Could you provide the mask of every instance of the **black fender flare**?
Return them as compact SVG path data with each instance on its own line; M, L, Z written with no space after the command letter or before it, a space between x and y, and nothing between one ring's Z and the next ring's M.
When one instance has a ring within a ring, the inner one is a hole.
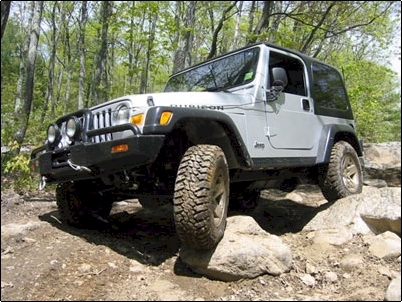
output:
M328 163L329 161L332 148L335 143L341 140L343 140L351 144L360 158L363 156L363 149L362 142L357 138L356 133L353 127L349 125L327 124L329 125L324 125L321 135L317 153L316 164Z
M232 168L239 168L237 167L249 168L253 166L253 162L242 137L237 127L232 120L226 113L219 111L218 106L216 110L208 108L191 108L164 106L156 106L148 109L143 129L143 135L152 134L164 134L171 133L174 129L182 127L189 123L195 123L200 122L207 123L218 125L225 131L230 143L227 143L223 140L217 143L224 151ZM162 114L162 112L169 111L173 113L171 119L167 125L160 125L159 121ZM209 140L207 134L204 138L199 138L201 143L203 139L206 144Z

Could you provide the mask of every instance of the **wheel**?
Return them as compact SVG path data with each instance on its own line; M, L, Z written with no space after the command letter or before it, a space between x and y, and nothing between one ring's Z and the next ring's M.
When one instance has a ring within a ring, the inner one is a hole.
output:
M229 209L232 210L244 212L249 212L255 209L257 205L258 201L260 197L260 191L256 190L248 189L250 183L234 183L230 188L230 194Z
M174 217L176 230L178 237L182 244L196 250L212 249L222 239L225 230L229 199L229 176L226 158L222 150L218 146L210 145L196 145L189 148L183 156L179 166L175 183L174 200Z
M148 209L152 209L160 207L171 202L172 202L172 198L166 197L161 197L150 195L143 195L138 197L138 200L142 207Z
M56 201L61 218L68 224L77 227L90 227L95 225L100 222L106 222L112 207L112 202L106 200L106 198L97 192L90 189L88 191L88 185L84 186L73 182L65 182L57 185L56 190Z
M363 183L362 176L362 170L357 153L353 147L348 143L344 141L339 141L334 145L332 149L329 163L323 167L320 177L321 177L320 184L321 190L325 198L330 202L346 197L353 194L357 194L362 192Z

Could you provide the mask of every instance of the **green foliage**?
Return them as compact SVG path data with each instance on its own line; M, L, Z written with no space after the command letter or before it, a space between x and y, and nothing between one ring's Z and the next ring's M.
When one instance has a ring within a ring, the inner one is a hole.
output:
M10 186L16 190L21 191L32 190L36 185L31 175L30 166L29 168L30 157L29 153L25 152L21 152L15 156L16 152L15 151L20 147L16 141L14 141L7 145L8 150L9 151L2 155L2 175L8 176L14 180Z
M24 153L20 153L6 161L2 161L2 164L4 164L4 172L7 173L14 173L18 172L23 173L29 172L29 168L28 165L29 161L29 157L25 156ZM15 141L11 143L6 147L9 149L9 153L12 154L20 147L16 141Z
M7 25L7 29L4 33L2 40L1 47L1 62L2 78L6 73L8 77L11 76L15 79L18 77L19 65L20 60L19 60L21 53L21 48L22 38L18 31L17 25L16 25L14 20L10 19Z
M400 116L401 112L400 101L400 93L396 92L395 88L397 84L396 77L390 69L386 67L377 65L370 61L361 60L356 62L349 62L349 64L343 66L343 70L350 100L353 108L359 136L367 142L383 142L389 140L396 141L400 140Z

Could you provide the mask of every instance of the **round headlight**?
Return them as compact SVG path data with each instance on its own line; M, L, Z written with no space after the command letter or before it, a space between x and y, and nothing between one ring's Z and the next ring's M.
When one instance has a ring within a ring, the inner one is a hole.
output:
M60 131L58 126L56 125L58 124L50 124L47 130L47 139L50 144L54 144L59 139L60 135Z
M73 116L67 121L66 126L66 133L69 138L73 138L76 137L79 131L80 123L77 117Z
M118 107L113 116L114 125L118 125L123 124L129 122L130 115L130 111L128 107L125 105L121 105L123 106Z

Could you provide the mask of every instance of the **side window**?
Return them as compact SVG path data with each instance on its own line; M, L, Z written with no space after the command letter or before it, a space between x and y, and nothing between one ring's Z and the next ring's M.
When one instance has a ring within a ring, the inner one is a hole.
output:
M270 80L269 87L271 87L273 81L271 72L272 68L277 67L283 67L286 71L288 79L288 83L283 92L297 95L306 96L305 79L304 66L300 60L278 53L271 51L270 53L269 64Z
M330 109L344 110L348 110L348 105L347 94L341 77L338 71L331 67L323 64L317 63L312 63L313 79L313 96L317 105L317 106Z

